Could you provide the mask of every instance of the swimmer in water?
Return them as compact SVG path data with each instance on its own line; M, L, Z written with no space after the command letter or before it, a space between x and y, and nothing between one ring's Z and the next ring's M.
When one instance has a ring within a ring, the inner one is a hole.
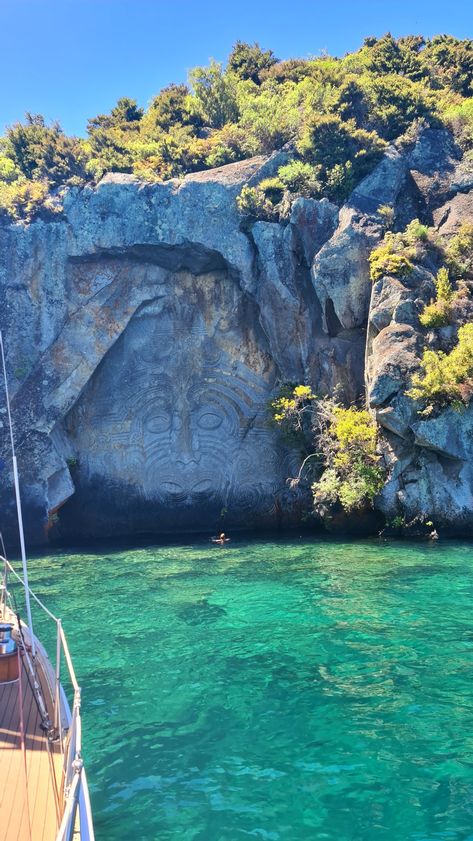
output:
M216 543L223 544L226 542L229 542L230 539L226 537L225 533L222 533L218 536L216 536L211 538L212 542Z

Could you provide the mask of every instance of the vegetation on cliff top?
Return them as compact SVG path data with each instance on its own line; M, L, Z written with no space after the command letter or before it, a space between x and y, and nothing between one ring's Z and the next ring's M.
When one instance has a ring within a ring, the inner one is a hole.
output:
M25 122L12 125L0 141L0 208L9 219L32 219L37 213L60 211L63 188L98 181L106 172L125 172L147 180L160 180L237 161L258 154L268 154L291 141L288 160L270 184L263 183L241 199L242 212L272 214L284 191L320 196L341 202L360 179L374 166L386 144L420 125L451 125L467 155L473 155L473 42L441 34L427 41L419 35L395 39L388 33L381 38L367 38L361 49L342 58L326 57L278 61L271 51L237 41L225 67L213 61L190 72L188 84L172 84L162 90L144 111L131 99L121 98L109 114L101 114L89 120L86 139L65 136L58 124L47 125L41 115L27 115Z

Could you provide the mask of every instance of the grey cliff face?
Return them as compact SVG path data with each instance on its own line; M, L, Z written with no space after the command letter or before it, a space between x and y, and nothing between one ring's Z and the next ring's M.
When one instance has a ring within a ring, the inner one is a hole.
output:
M296 472L299 455L281 442L278 432L269 426L268 403L281 382L311 377L330 386L332 370L325 360L333 350L341 367L351 363L350 348L323 335L319 304L309 285L312 250L329 238L337 224L337 208L325 202L300 200L288 225L257 223L251 236L243 232L234 199L244 184L272 162L258 159L160 185L146 185L126 176L108 176L94 189L72 190L66 199L64 216L59 222L9 226L1 231L1 280L6 302L1 317L6 340L27 530L33 542L44 542L51 526L64 537L274 526L298 522L300 501L288 492L286 478ZM2 506L13 528L13 502L7 470L2 471ZM362 373L358 361L351 381L361 383Z
M432 223L455 227L468 198L463 171L453 149L438 133L427 132L413 151L390 149L378 168L360 184L341 211L326 200L297 199L285 223L256 222L246 229L234 202L243 185L271 174L281 162L281 153L269 159L257 158L162 184L146 184L124 175L107 176L96 188L71 189L59 220L0 228L0 282L4 303L0 317L6 343L27 530L31 540L41 544L53 533L63 538L285 526L300 523L301 499L287 488L286 478L296 473L300 458L268 423L268 403L284 382L309 382L317 394L327 394L339 383L346 400L360 399L367 384L370 405L386 433L386 451L393 475L379 504L383 511L414 507L416 493L433 494L427 476L441 470L447 496L444 520L463 520L473 453L465 450L464 419L445 415L445 431L419 419L401 388L417 365L423 347L416 314L433 285L428 272L411 278L412 287L388 277L371 288L367 255L382 235L377 206L388 203L409 221L420 207ZM0 491L4 521L13 533L13 500L8 469L0 471ZM416 477L406 491L408 470ZM1 455L8 461L6 434Z
M366 358L366 382L368 403L380 426L383 456L389 469L389 479L376 503L388 520L401 516L408 522L418 517L431 520L445 533L471 536L473 525L473 406L459 410L447 408L428 419L419 414L421 407L405 395L412 375L419 370L423 351L427 346L427 331L420 327L419 314L435 295L434 272L418 267L404 278L384 277L373 285L369 315ZM405 159L422 195L425 218L445 237L454 234L462 222L473 220L473 195L456 191L464 164L457 160L450 138L443 132L427 131ZM443 328L438 338L443 349L447 349L455 338L456 328Z

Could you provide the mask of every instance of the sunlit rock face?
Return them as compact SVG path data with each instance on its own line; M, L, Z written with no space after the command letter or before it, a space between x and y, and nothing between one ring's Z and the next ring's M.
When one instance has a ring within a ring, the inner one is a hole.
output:
M310 382L319 393L327 393L340 381L347 399L355 399L363 387L364 328L324 330L322 308L310 277L312 258L338 227L338 208L326 200L298 199L284 223L256 223L249 232L239 215L236 199L243 185L273 174L285 158L277 154L269 159L257 158L161 184L146 184L128 175L109 175L94 187L70 190L65 199L63 214L52 222L0 227L0 285L6 305L0 309L0 325L7 339L7 364L11 385L27 536L30 543L124 535L280 527L299 524L310 497L290 490L286 480L297 472L301 453L284 445L279 431L269 424L268 404L283 383ZM14 540L15 514L10 474L0 470L0 501L4 532ZM0 429L0 457L8 463L8 438Z
M296 474L302 453L290 449L269 421L268 404L283 383L308 383L319 396L335 393L348 404L366 399L379 424L390 478L376 505L387 517L425 513L456 532L471 527L471 450L453 450L451 440L469 440L471 422L445 411L442 430L420 421L404 392L412 372L417 370L425 341L418 319L420 309L435 293L432 272L417 270L408 279L384 278L373 286L369 276L368 254L384 234L378 205L392 205L400 229L416 216L450 236L471 213L471 174L443 131L426 130L412 148L390 148L376 169L359 184L341 209L326 200L298 197L280 223L242 219L235 201L242 188L274 175L288 157L284 151L158 184L148 184L124 174L107 175L98 185L68 190L63 213L52 221L0 226L0 324L5 340L27 536L30 543L126 535L297 526L310 500L289 489L286 479ZM16 533L7 427L0 399L0 527L12 546Z
M196 276L187 271L169 275L159 286L159 298L142 305L95 372L74 408L67 415L65 428L75 465L73 470L76 492L62 512L63 527L96 531L111 520L119 530L172 531L178 528L198 529L276 525L282 514L287 475L298 468L269 423L268 405L278 374L259 323L257 310L224 270ZM284 513L290 522L291 512Z

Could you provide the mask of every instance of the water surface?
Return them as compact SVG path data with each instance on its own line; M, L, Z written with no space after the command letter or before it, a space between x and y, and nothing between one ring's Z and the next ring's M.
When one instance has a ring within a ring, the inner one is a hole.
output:
M63 619L83 691L85 749L98 841L212 841L325 839L329 841L465 841L473 838L473 546L451 543L431 545L326 542L303 539L289 542L233 542L223 547L200 542L178 546L59 553L31 561L32 586Z

